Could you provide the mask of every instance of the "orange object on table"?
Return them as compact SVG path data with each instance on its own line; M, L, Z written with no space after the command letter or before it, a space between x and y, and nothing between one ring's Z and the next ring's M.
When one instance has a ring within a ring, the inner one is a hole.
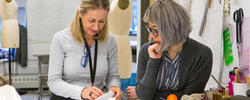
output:
M170 94L167 98L167 100L178 100L178 97L174 94Z

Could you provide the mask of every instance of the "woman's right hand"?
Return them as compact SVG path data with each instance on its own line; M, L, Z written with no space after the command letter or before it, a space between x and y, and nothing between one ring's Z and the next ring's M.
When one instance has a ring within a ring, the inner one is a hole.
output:
M138 99L138 95L137 97L135 86L128 86L128 88L126 88L126 92L128 99Z
M102 95L103 95L103 91L95 86L91 86L93 87L86 88L83 90L81 94L82 98L89 99L89 100L93 100L97 98Z
M162 52L160 50L160 44L159 43L155 43L151 45L150 45L148 49L148 51L150 58L155 58L153 59L161 58L162 54Z

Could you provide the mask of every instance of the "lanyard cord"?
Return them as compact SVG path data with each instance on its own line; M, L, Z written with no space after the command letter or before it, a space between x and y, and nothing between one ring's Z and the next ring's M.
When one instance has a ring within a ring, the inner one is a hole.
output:
M86 39L84 39L85 43L85 47L87 48L87 51L89 55L89 61L90 75L91 80L92 84L93 87L94 85L96 70L97 57L98 45L98 40L95 39L95 48L94 63L94 68L92 68L92 61L90 49L86 41Z

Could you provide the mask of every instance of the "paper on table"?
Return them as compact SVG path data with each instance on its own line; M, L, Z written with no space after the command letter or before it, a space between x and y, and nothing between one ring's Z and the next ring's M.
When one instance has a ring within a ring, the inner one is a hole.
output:
M247 84L245 83L234 83L233 81L233 85L234 95L241 95L246 96L247 86Z
M114 93L111 91L110 91L106 93L94 100L115 100L114 96L113 98Z

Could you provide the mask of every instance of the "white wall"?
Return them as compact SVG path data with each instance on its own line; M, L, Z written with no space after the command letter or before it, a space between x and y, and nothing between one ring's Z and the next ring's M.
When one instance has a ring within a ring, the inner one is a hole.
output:
M27 7L26 5L27 11L27 19L28 39L28 66L24 68L17 66L18 70L17 72L21 74L26 73L37 73L38 71L38 59L33 55L38 54L49 54L50 44L52 38L55 33L61 30L70 26L71 22L72 21L76 11L76 8L78 8L81 0L27 0Z
M228 23L229 24L230 24L232 28L231 27L232 31L233 38L232 42L233 41L232 45L234 61L233 62L230 66L224 66L224 69L222 73L222 83L226 83L229 82L229 76L228 78L229 71L233 70L234 67L238 67L239 65L238 53L237 49L236 40L236 27L235 27L236 25L234 21L233 20L233 15L234 11L239 10L237 9L242 8L244 12L244 17L250 17L250 0L231 0L230 10L230 14L229 16L225 16L224 19L224 27L226 27ZM243 39L246 38L250 38L250 37L243 37ZM245 24L243 21L243 25ZM248 24L250 24L249 22Z
M229 70L233 70L233 67L238 67L239 63L238 54L236 43L235 35L236 34L232 32L234 38L234 42L232 46L233 52L234 61L233 62L230 66L224 66L223 51L223 45L219 43L224 43L219 41L217 40L222 40L222 31L220 31L222 26L218 26L218 24L215 24L222 20L217 20L221 17L217 13L219 9L214 9L216 0L212 0L213 2L213 8L208 10L207 23L206 21L207 25L205 27L205 31L203 34L211 35L209 36L204 36L203 38L209 38L204 40L210 40L208 41L202 41L202 38L198 35L200 27L201 20L203 15L203 8L206 1L202 0L175 0L177 1L185 7L190 11L191 9L190 17L191 15L193 29L192 34L191 32L190 37L195 39L209 46L210 48L213 47L212 49L214 58L212 73L215 77L217 79L222 82L222 84L226 86L229 80L228 73L229 75ZM235 23L233 20L233 13L236 9L243 8L245 16L246 17L250 17L250 0L229 0L231 1L230 10L230 15L228 16L224 16L223 18L223 27L225 27L227 23L230 23L235 32ZM210 78L207 84L206 89L212 88L216 88L217 87L217 83L210 77ZM223 7L223 2L225 0L218 0L218 1L222 1L222 3L218 5L219 8ZM222 51L220 52L216 52L216 53L213 51ZM250 37L242 37L245 38L250 38ZM212 15L214 16L209 16ZM244 26L244 21L243 24Z

